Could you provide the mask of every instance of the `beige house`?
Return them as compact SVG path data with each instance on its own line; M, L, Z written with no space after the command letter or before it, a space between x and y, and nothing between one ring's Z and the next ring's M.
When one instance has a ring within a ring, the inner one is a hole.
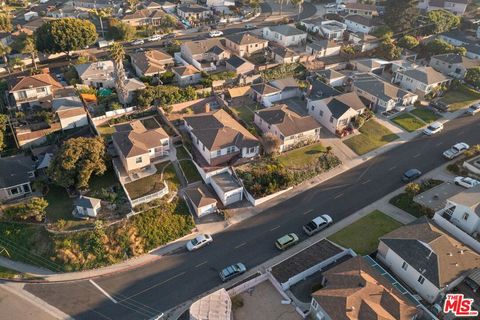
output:
M214 71L218 63L231 57L231 52L225 48L225 41L217 38L207 39L195 41L187 41L181 45L181 58L198 69L204 71Z
M378 16L379 14L375 5L371 4L357 3L349 3L345 4L345 12L349 15L358 15L370 17L374 16Z
M232 55L229 59L225 61L226 67L227 70L236 72L239 75L246 75L251 73L254 71L255 67L253 64L243 58L240 57L236 55Z
M116 131L112 136L113 144L118 154L125 171L130 174L140 170L150 165L154 159L163 157L168 155L170 147L169 137L167 133L161 128L147 130L141 121L137 120L127 124L115 126Z
M201 5L193 4L188 4L184 5L179 5L177 8L177 14L178 16L187 20L204 20L208 18L211 14L211 10L209 8L200 6Z
M18 108L23 105L42 105L42 103L51 101L54 91L64 87L49 74L39 74L37 75L28 76L15 79L10 84L11 89L8 91L13 98L13 102L16 106Z
M145 76L153 76L165 72L166 68L174 65L174 61L172 57L168 54L162 51L153 49L142 52L134 53L130 54L132 66L134 67L136 73L138 77Z
M259 52L263 52L268 45L268 40L258 37L252 34L247 32L248 33L239 33L233 34L226 36L226 47L231 51L241 57L251 55Z
M145 8L147 9L142 9L126 15L122 18L122 22L123 22L135 27L139 26L150 25L157 26L160 24L161 20L166 14L163 10L159 9L153 9Z
M175 77L175 81L181 86L185 86L194 84L198 83L201 79L202 78L201 73L198 69L191 65L186 65L188 66L183 66L172 68L172 72L174 73Z

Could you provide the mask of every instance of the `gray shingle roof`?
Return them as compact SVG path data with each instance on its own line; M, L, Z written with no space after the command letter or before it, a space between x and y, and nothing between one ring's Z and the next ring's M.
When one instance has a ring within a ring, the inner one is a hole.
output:
M273 31L281 34L285 36L302 35L307 33L305 32L289 25L278 25L276 26L269 26L268 28Z
M81 197L77 199L74 203L75 206L79 206L80 207L93 209L94 208L100 203L101 203L101 200L96 198L81 196Z
M34 171L34 161L29 157L21 155L17 155L9 157L0 158L0 188L5 188L29 182L31 178L29 177L28 173Z

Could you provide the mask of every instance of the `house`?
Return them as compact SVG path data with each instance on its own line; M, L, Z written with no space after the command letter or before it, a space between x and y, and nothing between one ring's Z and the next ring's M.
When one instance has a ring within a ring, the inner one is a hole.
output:
M424 10L428 12L434 10L447 10L455 14L460 16L464 15L469 2L469 0L419 0L417 6L420 10Z
M424 216L381 237L376 258L385 264L397 277L420 295L426 302L431 303L439 302L447 292L454 289L465 278L467 274L480 265L480 256L472 250L454 238Z
M241 57L248 56L259 52L263 52L268 45L268 41L250 33L246 32L247 33L236 33L229 35L225 36L225 46L231 51Z
M222 7L228 7L235 6L235 1L233 0L206 0L206 5L209 7L217 7L215 8Z
M307 44L305 49L306 53L314 56L317 58L327 57L339 55L341 51L341 45L336 42L332 40L328 40L324 39L325 40L319 40L308 43Z
M444 209L441 210L441 215L449 221L468 234L480 234L480 185L461 192L447 199L447 202Z
M259 143L258 139L236 121L224 110L218 110L201 114L185 116L184 118L186 127L189 132L192 139L192 143L208 164L212 166L216 166L228 163L235 158L252 158L259 154Z
M264 38L270 41L273 41L285 47L292 46L298 46L306 43L307 33L292 26L288 25L277 25L275 26L268 26L263 28L262 32L263 38Z
M319 33L319 25L324 21L326 20L321 17L311 17L313 18L303 19L299 21L301 26L305 27L307 32Z
M471 59L458 54L449 53L451 54L443 54L432 56L430 62L431 67L445 75L458 79L463 79L466 74L468 69L480 66L480 61Z
M249 94L252 99L259 102L266 107L270 107L274 103L278 101L301 96L301 91L296 81L292 76L287 78L274 80L267 83L261 83L255 84L251 86L250 94Z
M50 74L43 73L40 74L16 78L9 83L10 88L9 93L13 99L12 103L18 108L36 105L41 105L46 102L50 102L53 97L54 92L59 89L64 88L61 84L53 78Z
M374 19L370 17L365 16L363 15L353 14L346 17L345 16L344 22L347 27L347 30L353 33L361 33L368 34L375 30L377 27L377 25Z
M204 20L208 18L211 14L211 10L209 8L205 7L195 4L187 4L185 5L179 5L177 8L177 15L182 18L188 20Z
M122 165L127 174L132 174L149 166L155 159L167 156L169 154L170 146L169 136L162 128L150 129L146 129L141 121L137 120L126 124L115 126L116 131L112 135L112 139L115 150L116 150Z
M71 96L67 97L54 98L52 101L52 109L57 115L59 119L61 126L62 130L66 130L70 129L84 126L89 125L88 117L83 104L79 97L75 96Z
M131 103L133 100L137 92L146 88L146 86L143 82L138 80L134 78L128 78L130 79L125 79L124 83L126 91L127 91L127 97L125 101L123 102L127 103Z
M420 68L404 70L395 72L392 82L400 85L400 87L415 93L422 97L431 92L436 88L444 85L448 85L451 79L445 76L441 73L436 71L431 67L422 67Z
M173 68L172 69L173 74L174 72L175 77L175 81L181 86L186 86L198 83L201 80L202 76L200 71L191 65L186 65L188 66L181 66Z
M153 76L158 75L166 71L166 68L174 65L173 57L168 54L164 52L159 50L152 49L141 52L134 53L130 54L131 62L134 68L136 73L138 77L149 76Z
M74 65L80 79L82 80L83 84L93 87L98 88L115 88L114 72L114 68L113 61L109 60L105 61L100 61L82 64Z
M374 16L378 16L379 14L375 5L368 4L362 3L349 3L345 4L345 12L349 15L360 15L370 17Z
M418 98L418 95L398 87L372 74L360 74L354 76L352 86L353 91L359 96L369 101L371 109L376 112L384 112L392 110L398 106L408 106L413 105Z
M249 74L253 72L256 66L243 58L236 55L232 55L230 58L225 61L227 70L236 72L239 75L245 75Z
M231 299L229 294L225 288L222 288L210 294L199 299L192 303L189 309L189 319L208 319L215 318L215 320L230 320L233 318L232 311L232 304Z
M96 198L88 197L84 196L80 196L79 198L74 201L74 215L78 217L90 217L95 218L98 214L98 213L101 208L101 200Z
M217 211L217 200L209 189L206 184L201 184L201 185L185 189L185 195L189 202L189 203L193 208L197 217L202 217L209 214Z
M349 36L349 42L353 43L358 51L362 52L369 51L373 50L379 47L381 43L380 39L372 35L364 33L350 33Z
M211 185L214 190L224 206L230 205L236 202L242 201L243 197L243 188L239 181L231 174L228 172L222 172L211 177L210 180Z
M321 75L317 76L313 76L308 79L309 86L307 90L306 95L307 101L313 102L327 98L337 96L342 94L342 93L324 82Z
M346 24L340 22L335 20L325 20L327 21L322 21L318 27L319 29L319 33L324 37L329 40L334 40L339 41L343 40L344 33L347 29L347 28Z
M300 54L286 47L276 46L271 49L271 53L273 58L275 62L283 64L290 63L298 62L300 59Z
M345 81L347 78L347 76L339 72L332 69L328 69L317 72L317 74L323 82L331 86L336 87L344 85Z
M160 26L162 18L167 14L161 9L154 9L144 8L146 9L137 10L134 12L125 15L121 20L125 23L135 27L150 25L151 26Z
M352 124L357 118L360 115L364 112L366 108L359 96L354 92L350 92L327 98L318 100L307 99L307 106L308 114L310 115L324 127L328 129L330 132L335 133L341 132Z
M463 47L465 47L467 51L465 56L471 59L480 59L480 45L475 43L473 44L468 44Z
M353 65L355 71L361 72L363 73L368 72L376 74L381 74L384 70L386 65L390 64L389 63L388 61L382 59L372 58L368 58L364 59L360 59L349 62Z
M199 70L206 71L213 71L216 69L216 65L229 58L231 55L230 51L225 48L225 41L217 38L207 39L195 41L188 41L182 44L180 48L181 52L181 58Z
M0 158L0 202L5 202L29 195L32 191L31 183L35 177L35 164L31 157L18 154L13 156Z
M416 318L417 310L415 305L400 290L388 281L386 276L370 264L367 257L355 256L323 272L322 288L312 293L312 298L310 307L312 319L322 320L327 319L382 319L411 320Z
M176 4L173 3L168 1L150 1L146 3L145 2L144 7L147 9L162 9L166 11L167 12L173 11L176 7Z
M301 116L289 109L287 105L281 104L269 108L256 111L254 117L254 122L261 130L264 134L269 133L278 138L280 142L279 150L281 152L318 141L320 138L320 126L318 122L310 116Z
M80 9L102 9L116 7L120 5L120 4L121 3L110 0L73 0L72 3L73 6Z
M451 44L451 45L456 46L464 46L473 43L477 40L475 37L470 37L466 32L456 29L455 29L442 33L437 36L439 39Z

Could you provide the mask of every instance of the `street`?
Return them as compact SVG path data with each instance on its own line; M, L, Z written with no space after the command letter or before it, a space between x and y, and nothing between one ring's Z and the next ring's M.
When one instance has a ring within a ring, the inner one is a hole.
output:
M446 162L441 153L454 144L461 141L471 145L480 143L480 118L463 116L455 120L448 122L442 132L430 137L422 135L304 192L273 207L214 236L213 244L196 252L180 252L163 257L159 262L149 264L127 272L87 281L51 284L29 284L25 288L48 303L78 319L148 319L221 284L217 271L232 263L242 262L250 269L279 254L273 242L285 233L296 232L300 237L300 241L307 238L300 227L317 215L327 213L337 222L404 185L400 179L403 172L411 168L417 168L423 172L427 172Z

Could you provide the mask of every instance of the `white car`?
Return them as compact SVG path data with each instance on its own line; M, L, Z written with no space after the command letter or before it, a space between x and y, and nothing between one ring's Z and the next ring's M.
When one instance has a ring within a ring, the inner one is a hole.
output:
M478 113L480 113L480 104L476 104L471 106L466 110L466 113L473 116L474 115Z
M452 159L460 155L470 148L468 144L462 142L456 144L444 152L443 155L448 159Z
M303 227L304 232L308 235L310 236L326 228L333 223L333 220L329 215L325 214L315 218L305 225Z
M443 124L442 124L438 122L432 122L428 127L423 130L423 133L426 135L430 135L428 136L441 132L443 129Z
M144 44L144 40L142 39L138 39L134 41L131 43L131 44L135 46L137 45L141 45Z
M470 188L480 185L480 181L477 180L469 177L465 177L459 176L454 179L455 184L466 188Z
M162 39L162 35L155 34L157 35L153 35L147 38L148 41L151 42L158 41Z
M193 251L199 249L204 246L209 244L214 241L213 240L210 234L201 234L196 237L188 242L186 245L187 250L189 251Z
M214 30L209 32L209 36L212 38L215 37L219 37L223 35L223 32L218 30Z

